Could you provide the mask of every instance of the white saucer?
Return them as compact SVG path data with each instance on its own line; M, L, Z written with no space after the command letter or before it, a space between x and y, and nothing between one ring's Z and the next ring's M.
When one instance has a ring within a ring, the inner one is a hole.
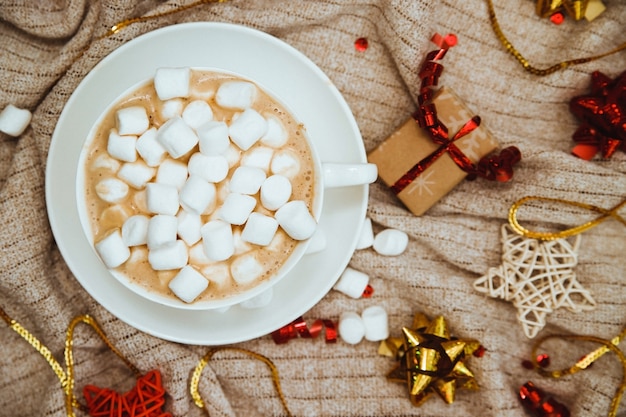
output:
M83 232L78 217L75 177L83 143L93 124L110 103L131 86L154 75L155 68L181 66L217 68L238 73L255 80L263 87L282 99L303 123L323 162L366 162L366 154L358 127L346 102L326 75L305 56L287 44L265 33L242 26L222 23L201 22L174 25L145 34L123 45L101 61L83 80L68 101L60 117L52 138L46 170L46 199L51 227L61 253L76 278L90 295L113 314L133 327L160 338L181 343L203 345L218 345L245 341L270 333L304 314L328 293L347 265L354 251L367 208L368 185L326 190L319 227L327 236L327 248L321 252L306 255L288 276L276 285L271 303L264 308L246 309L236 306L225 312L182 310L157 304L140 297L118 282L100 262Z

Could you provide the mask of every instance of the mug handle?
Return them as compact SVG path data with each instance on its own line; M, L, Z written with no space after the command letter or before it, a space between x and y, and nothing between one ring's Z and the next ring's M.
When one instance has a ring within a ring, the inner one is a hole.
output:
M368 184L372 183L377 180L378 174L377 166L372 163L336 163L322 162L323 182L325 189Z

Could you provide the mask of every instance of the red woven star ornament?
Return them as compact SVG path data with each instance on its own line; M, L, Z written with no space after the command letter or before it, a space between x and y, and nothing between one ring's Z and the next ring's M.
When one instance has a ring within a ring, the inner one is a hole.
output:
M598 70L591 74L591 90L589 94L577 96L570 100L570 110L582 123L573 135L573 139L576 144L572 151L574 155L586 160L590 160L599 152L603 158L609 158L618 150L626 151L626 70L613 80Z
M171 414L163 412L163 407L165 403L165 391L162 384L160 371L154 370L138 378L136 386L126 393L122 394L107 388L100 388L93 385L88 385L84 387L83 394L87 403L87 410L90 416L97 417L171 417Z

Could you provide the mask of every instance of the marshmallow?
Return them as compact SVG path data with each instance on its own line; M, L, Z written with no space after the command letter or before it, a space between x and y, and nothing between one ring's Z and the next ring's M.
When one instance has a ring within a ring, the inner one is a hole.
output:
M23 133L31 121L32 115L28 110L19 108L9 103L0 114L0 131L11 136L17 137Z
M228 174L229 168L227 159L221 155L206 155L197 151L190 158L188 164L188 170L190 175L197 176L209 182L216 183L220 182L225 179Z
M310 213L305 203L300 200L294 200L285 204L275 212L275 217L282 229L292 238L298 240L304 240L310 238L315 231L317 225L316 221Z
M224 153L228 148L231 143L228 134L228 126L225 122L215 121L208 121L195 129L199 139L199 151L206 155L216 155Z
M266 117L268 127L267 131L265 135L261 137L260 142L263 144L273 148L277 148L281 147L286 143L288 139L288 135L281 121L277 117L270 115Z
M202 225L202 222L199 214L193 213L186 210L180 210L176 217L178 221L177 232L178 236L189 246L192 246L198 242L201 238L200 230Z
M142 161L135 161L137 162L123 164L117 174L119 178L123 180L135 189L141 189L145 187L147 183L153 178L156 172L156 169L148 166Z
M249 216L241 235L241 240L254 244L264 246L268 245L270 243L274 236L278 227L277 221L272 217L267 216L260 213L253 212Z
M250 284L261 276L264 271L263 267L255 257L255 256L251 254L243 255L236 258L231 264L230 269L231 274L236 283L242 285Z
M211 220L201 227L201 232L204 251L206 256L213 261L221 261L230 258L234 252L234 242L232 229L231 225L221 220Z
M190 175L180 192L180 203L184 209L196 214L201 214L211 207L215 205L216 197L216 186L212 183L208 182L204 179L194 175Z
M179 99L173 99L162 102L160 110L160 115L163 120L168 120L172 118L177 116L181 116L184 108L184 104L183 100Z
M231 108L246 109L252 106L257 94L257 88L253 83L244 81L228 81L221 84L216 93L215 99L218 104L219 105L226 108Z
M242 156L241 161L241 165L244 166L254 167L262 169L264 172L268 172L274 151L273 149L265 146L259 146L251 149Z
M128 195L129 187L126 183L118 179L114 178L107 178L102 180L96 184L95 189L96 193L100 199L109 203L116 203L122 201Z
M157 183L174 186L178 190L182 189L188 177L188 166L182 162L171 159L167 159L162 162L157 171L156 180Z
M231 178L229 186L230 191L234 193L253 195L257 193L266 178L266 173L262 169L248 166L239 166L234 172Z
M149 219L146 237L146 241L147 245L150 250L158 248L162 246L174 243L177 239L178 221L177 217L169 215L158 214Z
M156 70L154 78L154 86L159 99L163 101L179 97L188 97L190 89L190 68L186 67L178 68L167 68L163 67Z
M146 186L146 201L148 210L152 213L158 214L175 215L179 209L179 197L177 188L175 186L157 183L148 183Z
M140 135L146 131L149 127L149 119L146 110L143 106L133 106L120 109L116 112L116 124L119 135Z
M188 248L182 240L177 240L169 244L158 247L158 248L149 250L148 260L152 268L157 271L179 269L187 265L188 259Z
M229 135L232 141L241 149L245 151L249 149L253 145L267 132L267 122L258 112L253 109L247 109L237 117L231 124L229 128Z
M242 308L249 309L255 309L265 307L271 303L273 296L273 289L271 286L270 288L251 298L242 302L239 304Z
M365 290L369 282L369 275L349 267L346 267L336 284L334 285L333 289L343 293L354 299L360 298Z
M94 246L96 250L106 267L112 269L122 265L130 256L130 250L124 242L119 229L117 229L108 235L103 239L96 243Z
M153 127L144 132L138 139L136 143L136 150L147 165L153 167L158 166L164 159L166 155L166 151L157 139L157 129Z
M315 232L311 238L308 246L305 253L308 254L318 253L326 249L327 245L327 240L326 235L322 229L318 228Z
M91 170L105 169L111 172L117 172L121 165L120 162L112 158L109 154L103 153L96 158L93 162L91 166Z
M193 149L199 141L198 137L192 128L180 117L177 116L170 119L158 128L157 139L167 152L175 159L176 159L184 155Z
M169 282L168 286L177 297L186 302L190 303L196 299L209 285L209 281L199 272L191 266L187 265L181 269L175 277Z
M112 157L125 162L134 162L137 158L136 145L137 137L133 135L127 135L123 136L118 134L113 128L109 135L107 145L107 151Z
M286 203L290 199L292 191L292 186L290 180L286 177L281 175L275 174L266 179L261 186L260 191L260 197L263 207L269 210L276 210Z
M381 341L387 339L389 335L388 316L385 310L380 306L370 306L362 311L361 316L365 330L365 339L369 341Z
M374 239L373 246L374 250L381 255L390 256L397 256L404 252L408 244L408 236L405 232L395 229L385 229L377 234Z
M231 143L227 149L223 154L226 158L228 162L230 168L231 168L239 162L241 158L242 152L235 144Z
M234 193L229 193L218 212L221 219L233 225L240 225L244 224L253 210L257 202L255 198L249 195Z
M240 255L249 252L254 248L247 242L242 239L242 232L236 228L233 232L234 245L235 247L234 251L234 255Z
M344 342L354 345L360 343L365 334L365 327L362 318L355 312L343 312L340 317L338 327L338 331L339 335Z
M270 172L273 174L280 174L285 176L289 178L293 178L300 170L300 163L298 157L292 151L288 150L282 150L275 153L270 166Z
M206 101L200 100L194 100L189 103L185 108L182 114L182 118L191 128L196 129L205 123L211 121L213 118L213 114L212 110L210 106Z
M204 265L213 264L213 261L206 256L203 246L202 242L199 242L190 247L189 252L189 263L196 265ZM202 270L204 275L207 276L204 274L204 270ZM184 240L182 236L180 237Z
M202 274L213 284L219 286L217 287L222 287L227 284L231 281L231 277L228 265L221 263L203 267L201 270Z
M148 228L150 220L149 216L141 215L134 215L130 217L123 223L121 231L123 241L128 247L142 245L147 243Z
M135 192L132 198L132 202L134 206L138 212L146 213L150 213L147 207L147 200L146 196L147 194L145 188L143 189Z
M370 218L366 218L361 228L357 242L356 248L357 250L364 249L369 247L373 245L374 239L374 235L372 226L372 222Z

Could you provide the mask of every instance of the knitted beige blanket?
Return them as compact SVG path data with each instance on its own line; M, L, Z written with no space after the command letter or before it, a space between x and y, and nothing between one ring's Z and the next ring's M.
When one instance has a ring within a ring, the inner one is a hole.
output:
M386 379L396 360L378 353L379 342L326 344L323 337L294 339L279 345L268 334L236 345L268 357L276 366L288 409L296 416L476 416L519 417L527 415L518 398L519 388L529 380L552 395L576 416L605 416L624 375L615 354L606 354L589 369L555 381L523 367L537 338L553 334L593 335L608 340L619 334L626 322L626 226L612 219L582 233L575 272L578 283L592 294L597 308L576 313L564 306L547 315L547 324L535 339L526 338L512 302L489 297L475 290L472 283L502 262L501 226L507 223L508 208L523 196L553 197L611 208L626 198L626 154L618 150L611 158L586 161L571 155L572 135L580 124L567 107L571 98L589 92L592 71L599 70L613 79L626 69L626 51L542 77L527 72L503 47L491 27L486 0L446 1L408 0L319 0L297 1L236 0L185 7L192 0L3 0L0 5L0 109L11 103L34 113L30 126L18 138L0 134L0 308L36 336L62 364L66 329L72 318L85 313L97 319L112 344L143 372L159 368L166 391L166 410L177 416L246 416L287 415L272 383L272 373L261 361L233 351L218 352L203 372L198 389L207 409L196 407L188 390L193 369L209 347L171 342L135 329L102 307L77 281L58 250L47 216L45 193L46 160L56 123L71 94L97 63L120 46L145 33L178 23L202 21L235 23L264 31L290 44L319 65L346 99L362 134L365 150L371 151L399 127L415 109L419 83L418 71L426 53L435 48L429 41L434 32L457 34L459 44L448 52L439 84L451 87L482 120L502 147L517 146L524 155L511 182L463 181L421 217L413 216L381 181L370 185L368 215L376 232L392 227L409 233L408 249L395 258L378 254L371 248L354 252L349 265L370 275L373 297L353 299L333 289L302 317L309 323L317 319L338 320L341 313L380 304L388 313L391 336L401 337L401 326L410 326L414 313L445 317L453 337L479 340L487 350L482 358L465 358L479 386L478 391L458 390L451 405L434 395L418 408L410 403L406 385ZM619 0L603 0L608 10L591 22L567 19L559 26L537 16L531 0L495 1L495 12L505 35L531 64L541 68L566 60L598 54L620 46L625 40L626 4ZM4 322L0 324L0 416L65 416L64 390L43 357ZM89 328L80 326L74 337L75 393L82 403L81 389L88 384L128 391L134 376ZM522 214L524 223L553 230L584 223L596 216L580 209L538 203ZM568 341L549 351L552 368L567 368L598 344ZM110 27L123 20L144 16L157 16L133 22L112 36L105 36ZM362 36L368 40L367 50L357 52L353 43ZM617 415L626 415L623 404Z

